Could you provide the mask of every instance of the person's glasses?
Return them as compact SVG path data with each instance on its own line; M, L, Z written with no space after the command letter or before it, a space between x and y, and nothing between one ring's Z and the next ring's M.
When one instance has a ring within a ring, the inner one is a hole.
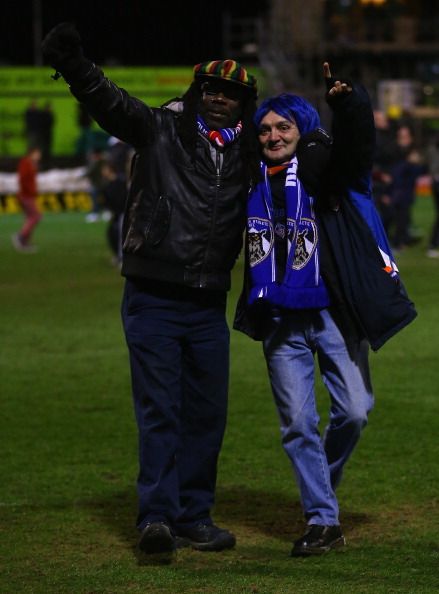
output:
M203 83L201 89L203 94L211 96L217 95L221 93L227 98L231 100L238 101L242 100L244 95L244 91L237 84L220 81L211 81Z

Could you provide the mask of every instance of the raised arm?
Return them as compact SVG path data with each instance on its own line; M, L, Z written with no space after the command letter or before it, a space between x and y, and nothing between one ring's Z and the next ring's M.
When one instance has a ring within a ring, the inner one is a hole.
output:
M141 101L131 96L127 92L105 77L101 69L84 56L81 38L73 23L60 23L48 33L42 43L42 51L45 62L53 67L57 71L53 77L56 81L61 75L69 85L72 93L87 109L100 126L110 134L134 146L138 146L145 143L151 134L152 112L150 108Z
M333 138L332 166L337 172L342 174L342 182L354 188L362 190L368 182L368 177L372 168L375 146L375 130L372 107L368 93L363 86L342 78L335 77L331 74L330 65L326 61L323 65L323 72L327 90L326 99L333 112L332 134Z

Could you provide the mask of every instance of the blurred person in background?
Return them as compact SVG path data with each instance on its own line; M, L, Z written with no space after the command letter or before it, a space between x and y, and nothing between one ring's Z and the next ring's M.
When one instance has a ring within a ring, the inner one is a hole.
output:
M435 211L435 219L432 226L427 253L427 256L431 258L439 258L439 135L437 135L427 148L426 156L428 168L428 171L431 177L431 188Z
M113 136L108 139L107 158L108 162L111 163L119 178L124 178L128 186L132 160L135 151L130 145Z
M394 249L398 251L417 242L419 238L414 235L412 228L412 209L416 196L416 180L427 171L422 155L416 146L412 128L407 123L401 123L397 128L393 160L388 169L389 177L388 193L390 198L391 219L388 226L388 230Z
M219 60L200 63L194 67L194 79L182 99L162 108L151 108L110 81L94 63L84 57L80 35L70 23L62 23L50 31L43 42L43 56L68 83L73 94L108 133L134 147L136 152L123 226L122 274L126 279L122 310L125 333L130 355L133 396L139 435L138 517L137 526L140 532L139 549L146 553L170 553L180 544L207 551L216 551L233 547L236 539L231 532L214 524L211 513L214 502L218 460L226 423L229 364L229 331L225 317L226 295L230 287L230 274L241 248L249 183L259 180L259 155L252 119L255 110L256 80L240 64L232 60Z
M106 182L103 189L104 205L105 210L111 215L107 229L107 237L109 245L113 253L112 263L120 267L122 260L122 245L121 241L122 237L123 217L129 184L131 164L135 151L130 145L111 135L108 141L108 149L106 153L106 162L103 168L102 173L103 177Z
M41 168L43 170L49 169L51 165L53 137L53 131L55 119L51 103L48 100L41 111L41 123L40 140L39 145L42 151Z
M108 161L103 164L101 172L103 180L102 192L103 200L103 205L106 211L110 213L106 234L108 243L113 255L112 262L115 266L119 266L122 258L122 246L121 237L123 216L127 194L127 185L125 175L121 174L114 162Z
M38 142L40 133L40 117L41 111L39 108L36 100L32 99L30 103L26 109L24 115L24 122L25 134L27 142L27 150L33 147L38 146Z
M307 527L305 535L295 541L291 553L292 557L319 555L346 544L339 518L339 507L335 491L341 481L344 467L359 439L374 403L368 360L369 345L376 351L393 335L414 319L416 313L404 290L371 193L371 173L375 134L372 111L368 94L361 85L331 77L329 63L324 63L324 74L328 91L326 97L333 112L333 146L320 126L319 116L311 104L299 96L288 94L266 99L259 107L254 118L262 151L262 181L250 193L248 204L246 271L244 287L237 309L234 327L262 342L272 389L280 420L283 446L294 468ZM320 434L314 384L316 355L323 380L330 397L329 422L322 439ZM325 176L312 175L326 169ZM299 164L309 161L302 171Z
M29 105L25 112L25 132L28 148L39 146L41 151L40 170L49 169L51 158L54 117L50 102L46 102L43 108L38 106L37 102L34 98Z
M78 103L77 118L77 123L80 130L79 134L76 140L76 156L80 165L89 165L90 159L90 155L95 151L106 152L108 147L109 135L101 129L97 128L92 117L84 104Z
M17 170L18 180L18 190L17 199L24 213L25 219L20 231L11 237L14 248L18 251L28 253L33 253L37 251L37 247L31 242L35 228L40 221L42 216L37 204L37 196L38 192L37 183L37 177L38 167L42 157L42 153L40 147L32 147L23 158L19 161Z
M392 220L392 215L391 198L389 192L390 185L392 180L389 170L393 162L396 149L395 132L392 122L385 112L377 110L373 112L376 135L376 143L373 161L372 177L373 189L373 196L382 220L385 231L388 233Z
M90 183L91 211L86 215L85 219L87 223L94 223L100 220L104 209L103 188L106 182L102 172L104 166L107 162L107 154L100 148L91 148L87 156L87 163L86 176Z

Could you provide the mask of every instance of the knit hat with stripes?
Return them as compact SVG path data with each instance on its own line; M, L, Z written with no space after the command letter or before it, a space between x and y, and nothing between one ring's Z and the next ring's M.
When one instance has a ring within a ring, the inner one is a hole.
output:
M194 66L194 79L200 79L219 78L229 82L238 84L257 94L256 78L252 75L240 64L233 60L228 59L226 60L220 60L204 62Z

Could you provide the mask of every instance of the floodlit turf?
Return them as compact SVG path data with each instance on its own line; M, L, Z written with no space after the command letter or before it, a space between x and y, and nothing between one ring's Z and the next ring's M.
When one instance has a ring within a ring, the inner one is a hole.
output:
M81 213L46 214L35 236L40 250L34 256L15 253L9 239L21 219L16 215L0 215L0 382L1 481L0 486L0 593L198 593L208 594L433 593L439 590L439 338L439 261L424 257L432 213L431 200L423 198L416 203L415 222L424 233L423 241L397 257L403 279L420 312L417 320L370 358L377 403L361 442L348 465L339 494L342 521L348 542L346 552L313 559L289 558L292 539L301 535L304 527L297 492L287 458L281 448L276 414L269 390L260 345L233 331L229 421L220 463L215 520L236 532L238 543L235 550L212 554L181 550L171 564L151 563L136 555L136 431L132 409L127 355L119 315L123 281L111 263L105 240L105 223L86 224ZM230 319L240 290L242 267L238 262L229 303ZM319 405L324 423L328 398L319 383Z

